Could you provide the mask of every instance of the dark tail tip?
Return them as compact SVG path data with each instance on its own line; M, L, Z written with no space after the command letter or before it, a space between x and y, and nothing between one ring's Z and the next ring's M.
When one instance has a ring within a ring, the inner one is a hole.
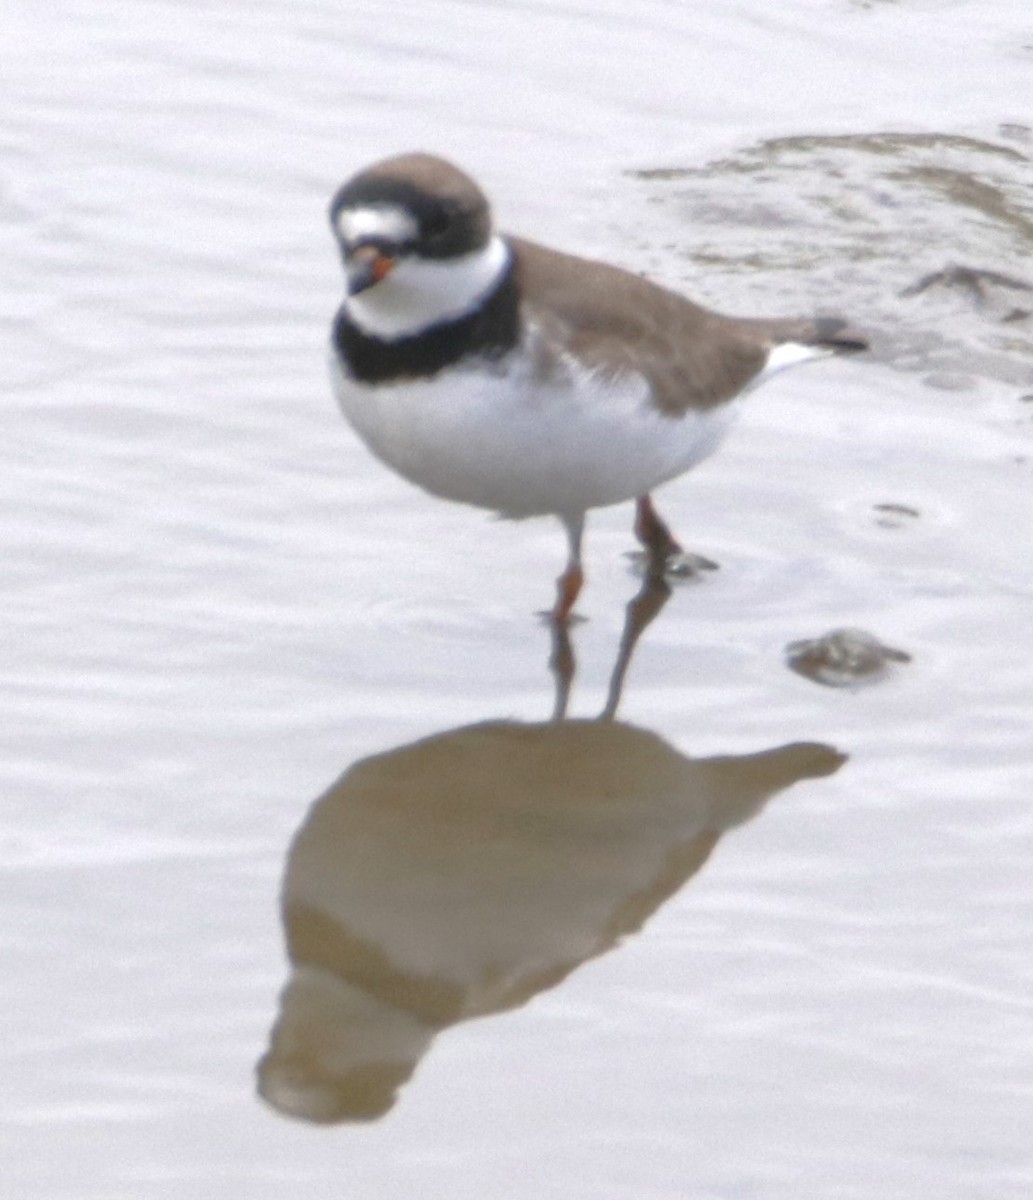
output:
M838 353L850 353L863 351L869 349L869 342L866 336L856 329L849 326L847 322L839 318L821 317L814 320L814 344L826 346Z

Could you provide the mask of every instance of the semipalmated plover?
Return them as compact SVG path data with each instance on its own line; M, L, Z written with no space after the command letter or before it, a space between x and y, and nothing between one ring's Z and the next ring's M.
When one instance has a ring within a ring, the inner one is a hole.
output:
M570 551L551 616L566 622L582 585L581 544L586 510L633 499L637 502L636 534L648 553L651 570L659 575L681 548L653 508L649 493L714 452L732 422L739 396L779 370L810 358L864 349L866 341L839 319L744 319L714 313L633 273L494 231L487 199L473 180L446 160L417 152L378 162L344 184L333 198L329 215L344 261L348 291L332 328L336 391L345 415L372 451L400 474L433 494L516 518L554 513L566 528Z

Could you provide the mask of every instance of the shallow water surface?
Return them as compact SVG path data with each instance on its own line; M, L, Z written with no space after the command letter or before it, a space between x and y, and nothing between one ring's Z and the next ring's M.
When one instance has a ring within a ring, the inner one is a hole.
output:
M873 1200L1027 1197L1033 1190L1033 837L1030 715L1033 704L1033 133L1020 98L1033 95L1033 25L1021 0L798 0L782 5L563 4L183 3L15 5L3 54L0 531L4 551L0 842L5 1074L0 1154L18 1200L264 1197L822 1197ZM334 410L325 365L326 332L341 286L324 206L340 179L368 160L417 146L454 156L485 181L507 227L641 270L729 312L843 311L872 332L872 354L784 374L751 397L722 451L656 500L683 541L721 567L657 593L636 576L627 507L591 515L581 622L557 645L533 613L549 602L564 543L552 522L504 523L421 495L371 460Z

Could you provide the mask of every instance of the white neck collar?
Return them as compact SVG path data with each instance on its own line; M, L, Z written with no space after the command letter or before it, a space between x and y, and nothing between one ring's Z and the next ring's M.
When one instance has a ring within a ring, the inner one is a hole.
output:
M494 235L484 248L458 258L437 261L413 257L401 259L385 279L362 292L345 300L345 310L353 322L365 333L390 341L416 335L431 327L470 313L500 282L511 261L511 251L501 237Z

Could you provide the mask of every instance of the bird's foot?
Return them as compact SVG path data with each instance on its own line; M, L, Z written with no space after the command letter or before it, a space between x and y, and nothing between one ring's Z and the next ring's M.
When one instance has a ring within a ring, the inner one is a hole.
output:
M552 624L557 627L566 627L573 619L573 607L582 588L584 577L580 562L572 560L557 580L557 598L554 608L549 612L541 614Z
M555 609L536 610L535 616L540 619L543 624L554 627L569 627L584 624L590 619L583 614L571 612L564 616L559 616Z
M660 559L646 551L630 551L627 557L632 561L634 572L641 577L651 577L671 582L678 582L702 578L704 573L719 569L719 564L701 554L679 550Z

